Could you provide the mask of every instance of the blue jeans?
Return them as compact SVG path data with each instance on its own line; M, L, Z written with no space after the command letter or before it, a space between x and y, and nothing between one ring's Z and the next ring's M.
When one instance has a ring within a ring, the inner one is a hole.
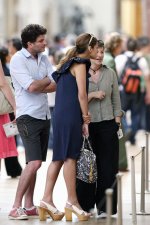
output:
M141 114L143 114L144 110L144 103L143 105L144 99L144 93L139 94L128 94L123 91L120 93L121 99L122 108L126 113L129 109L131 112L131 126L129 126L126 120L126 118L123 118L123 122L125 133L125 134L129 131L127 130L131 130L131 135L130 133L129 142L130 140L132 144L133 143L135 142L135 136L137 132L140 128L141 120ZM143 115L143 119L145 120L145 118Z

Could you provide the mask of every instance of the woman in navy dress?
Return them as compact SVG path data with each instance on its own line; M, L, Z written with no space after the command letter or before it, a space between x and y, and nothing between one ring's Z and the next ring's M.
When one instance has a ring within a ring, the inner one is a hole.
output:
M88 125L90 121L90 116L88 113L88 100L87 96L88 82L88 72L90 65L90 58L96 58L97 52L97 40L92 34L84 33L77 37L75 46L68 51L57 67L57 71L52 74L54 79L57 84L55 105L53 130L54 134L53 147L53 158L48 170L45 190L43 198L40 203L39 212L40 220L46 220L46 212L48 212L53 220L61 220L65 214L58 211L53 202L53 189L61 168L63 164L63 172L67 190L68 197L67 198L67 202L65 208L65 213L66 220L72 220L72 213L76 214L79 220L88 220L90 215L90 214L82 210L78 202L76 192L76 161L79 155L83 140L82 135L88 135Z

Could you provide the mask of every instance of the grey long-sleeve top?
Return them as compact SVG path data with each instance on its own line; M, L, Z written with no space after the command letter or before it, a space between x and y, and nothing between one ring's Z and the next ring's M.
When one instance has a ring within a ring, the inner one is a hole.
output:
M89 94L90 92L99 91L104 91L106 95L104 99L102 100L96 98L92 98L90 102L89 103L89 110L91 114L92 118L91 117L91 122L101 122L101 121L114 119L116 116L120 116L122 115L120 98L120 94L118 88L118 84L117 77L114 71L104 65L103 65L100 70L101 75L100 76L99 81L96 83L94 83L90 77L89 82Z

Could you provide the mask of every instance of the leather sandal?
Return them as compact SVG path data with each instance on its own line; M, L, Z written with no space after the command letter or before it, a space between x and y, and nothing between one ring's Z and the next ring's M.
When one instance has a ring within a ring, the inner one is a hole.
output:
M39 217L40 221L45 221L47 217L46 214L48 213L53 220L56 221L62 220L63 216L64 218L64 213L59 211L58 209L51 205L43 201L40 201L40 206L38 207Z
M65 215L66 221L72 221L72 213L73 213L77 216L79 221L87 221L90 217L90 213L87 213L87 212L83 210L78 208L77 206L72 204L68 202L66 203L70 206L69 207L65 207Z

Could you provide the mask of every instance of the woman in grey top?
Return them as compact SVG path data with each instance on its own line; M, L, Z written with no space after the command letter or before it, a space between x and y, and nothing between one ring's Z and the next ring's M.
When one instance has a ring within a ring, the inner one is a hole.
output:
M89 110L91 114L91 122L89 126L89 132L92 146L97 158L98 178L96 183L92 184L88 184L78 180L77 183L77 189L78 197L80 204L84 210L90 211L94 206L96 204L98 216L101 217L106 217L106 211L105 190L108 188L114 188L112 214L116 214L117 210L117 196L115 180L116 180L116 175L118 171L119 144L117 133L119 127L122 114L121 108L120 97L118 88L118 84L117 77L114 71L102 64L103 59L104 55L104 43L101 41L99 41L99 47L97 56L97 60L91 60L91 64L90 71L91 76L89 84L89 93L88 97L89 103Z

